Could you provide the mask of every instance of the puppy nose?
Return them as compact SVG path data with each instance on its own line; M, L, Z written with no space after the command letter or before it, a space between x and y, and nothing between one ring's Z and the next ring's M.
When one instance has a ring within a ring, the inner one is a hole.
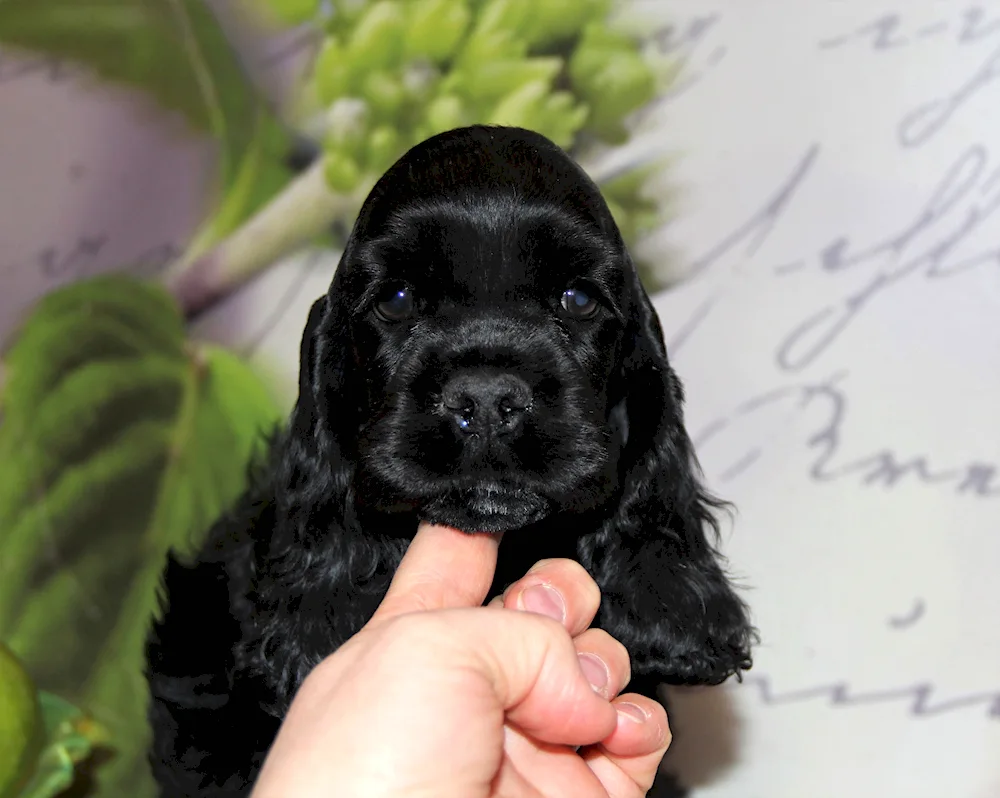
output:
M507 373L492 374L486 373L461 373L451 378L445 385L442 394L444 407L459 430L466 433L486 432L503 433L516 430L531 404L532 392L527 383L515 375Z

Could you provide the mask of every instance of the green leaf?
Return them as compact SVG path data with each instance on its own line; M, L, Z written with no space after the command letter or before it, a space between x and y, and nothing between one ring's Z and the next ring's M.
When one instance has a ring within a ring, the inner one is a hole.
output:
M70 703L55 695L43 691L38 694L45 734L44 746L33 765L33 770L30 777L17 794L17 798L52 798L64 792L74 781L76 765L90 756L95 746L106 741L107 732L101 725L96 723L85 713Z
M196 236L189 257L199 254L244 221L291 178L283 162L289 142L286 133L247 78L234 51L204 0L0 0L0 43L84 64L105 80L144 91L163 107L180 112L195 129L209 132L220 144L220 176L216 211Z
M157 286L118 276L107 276L73 284L41 300L5 358L6 381L0 430L0 626L0 633L40 686L86 709L107 731L115 756L97 771L97 796L142 798L153 794L144 754L148 739L143 648L167 548L189 551L244 487L248 462L281 418L270 392L239 358L219 348L186 342L183 321L171 298ZM50 757L52 785L64 778L70 742Z
M72 704L52 694L38 691L33 681L13 651L0 642L0 798L50 798L62 792L73 782L76 764L89 756L95 744L102 742L106 736L104 729Z
M0 798L16 795L21 785L26 781L42 746L44 735L42 713L34 684L22 665L8 647L0 642Z

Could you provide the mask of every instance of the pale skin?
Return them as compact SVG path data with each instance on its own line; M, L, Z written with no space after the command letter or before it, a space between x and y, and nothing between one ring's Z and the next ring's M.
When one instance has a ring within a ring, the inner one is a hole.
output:
M601 600L598 586L578 563L562 559L541 561L488 606L482 607L495 571L499 538L484 534L468 535L446 527L421 525L377 613L359 633L314 669L297 694L258 779L252 798L327 798L331 795L385 798L637 798L646 794L671 738L665 712L656 701L634 694L620 694L631 678L627 651L604 631L590 628Z

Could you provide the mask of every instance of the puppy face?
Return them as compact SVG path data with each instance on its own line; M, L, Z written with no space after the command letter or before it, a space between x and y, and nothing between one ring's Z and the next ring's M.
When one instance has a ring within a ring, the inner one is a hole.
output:
M588 197L588 213L567 197L553 197L506 163L493 161L457 167L444 181L419 172L412 176L419 190L385 196L342 264L344 296L350 304L350 334L358 383L362 385L357 450L356 500L359 506L385 511L416 510L421 517L467 530L500 531L524 526L554 511L585 511L605 501L617 487L617 453L623 438L613 412L625 317L629 304L620 245L606 233L609 219L593 213L595 197ZM579 181L568 158L561 166ZM499 176L507 183L499 192L493 186Z
M669 364L658 319L598 187L562 150L540 135L515 128L470 127L441 134L408 151L378 182L360 212L330 289L313 307L302 342L299 396L281 454L275 512L295 536L275 549L294 552L313 545L329 546L326 595L337 594L336 574L349 589L377 596L375 576L390 574L415 527L414 516L471 532L516 530L530 525L531 533L505 543L498 564L498 583L509 583L540 557L573 556L594 576L603 594L597 623L629 648L634 674L654 675L670 683L714 684L749 667L753 632L746 607L731 587L708 535L719 530L713 511L721 504L703 489L682 414L683 388Z

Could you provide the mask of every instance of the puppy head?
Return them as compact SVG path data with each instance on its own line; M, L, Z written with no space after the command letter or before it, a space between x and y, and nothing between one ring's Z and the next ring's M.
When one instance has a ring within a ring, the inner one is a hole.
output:
M679 426L679 402L662 349L657 320L599 189L565 153L541 135L515 128L473 127L443 133L411 149L379 181L362 207L328 295L317 302L304 338L298 415L333 474L361 510L416 512L419 517L470 531L501 531L525 526L554 512L585 512L611 501L663 425ZM631 429L647 439L624 451Z
M622 397L618 379L627 317L634 316L633 269L599 190L573 161L542 136L522 130L477 127L444 133L414 148L383 176L362 208L329 294L317 304L305 341L302 393L314 410L308 415L356 468L350 478L357 507L385 511L413 510L421 517L471 531L500 531L524 526L554 511L582 512L604 503L617 489L618 451L624 437L612 408Z
M394 517L406 520L399 534L413 534L413 516L470 531L512 531L555 514L591 514L587 523L558 525L580 529L579 558L602 586L601 625L629 647L634 670L674 682L713 683L748 667L752 631L745 606L730 587L706 534L713 527L715 502L702 490L682 416L682 388L667 359L658 319L599 189L567 155L541 135L514 128L472 127L441 134L408 151L378 182L361 210L329 292L314 305L303 339L300 393L289 437L281 502L301 527L320 533L332 514L318 510L341 501L340 514L377 516L357 533L375 542ZM359 569L370 576L381 566L366 559Z

